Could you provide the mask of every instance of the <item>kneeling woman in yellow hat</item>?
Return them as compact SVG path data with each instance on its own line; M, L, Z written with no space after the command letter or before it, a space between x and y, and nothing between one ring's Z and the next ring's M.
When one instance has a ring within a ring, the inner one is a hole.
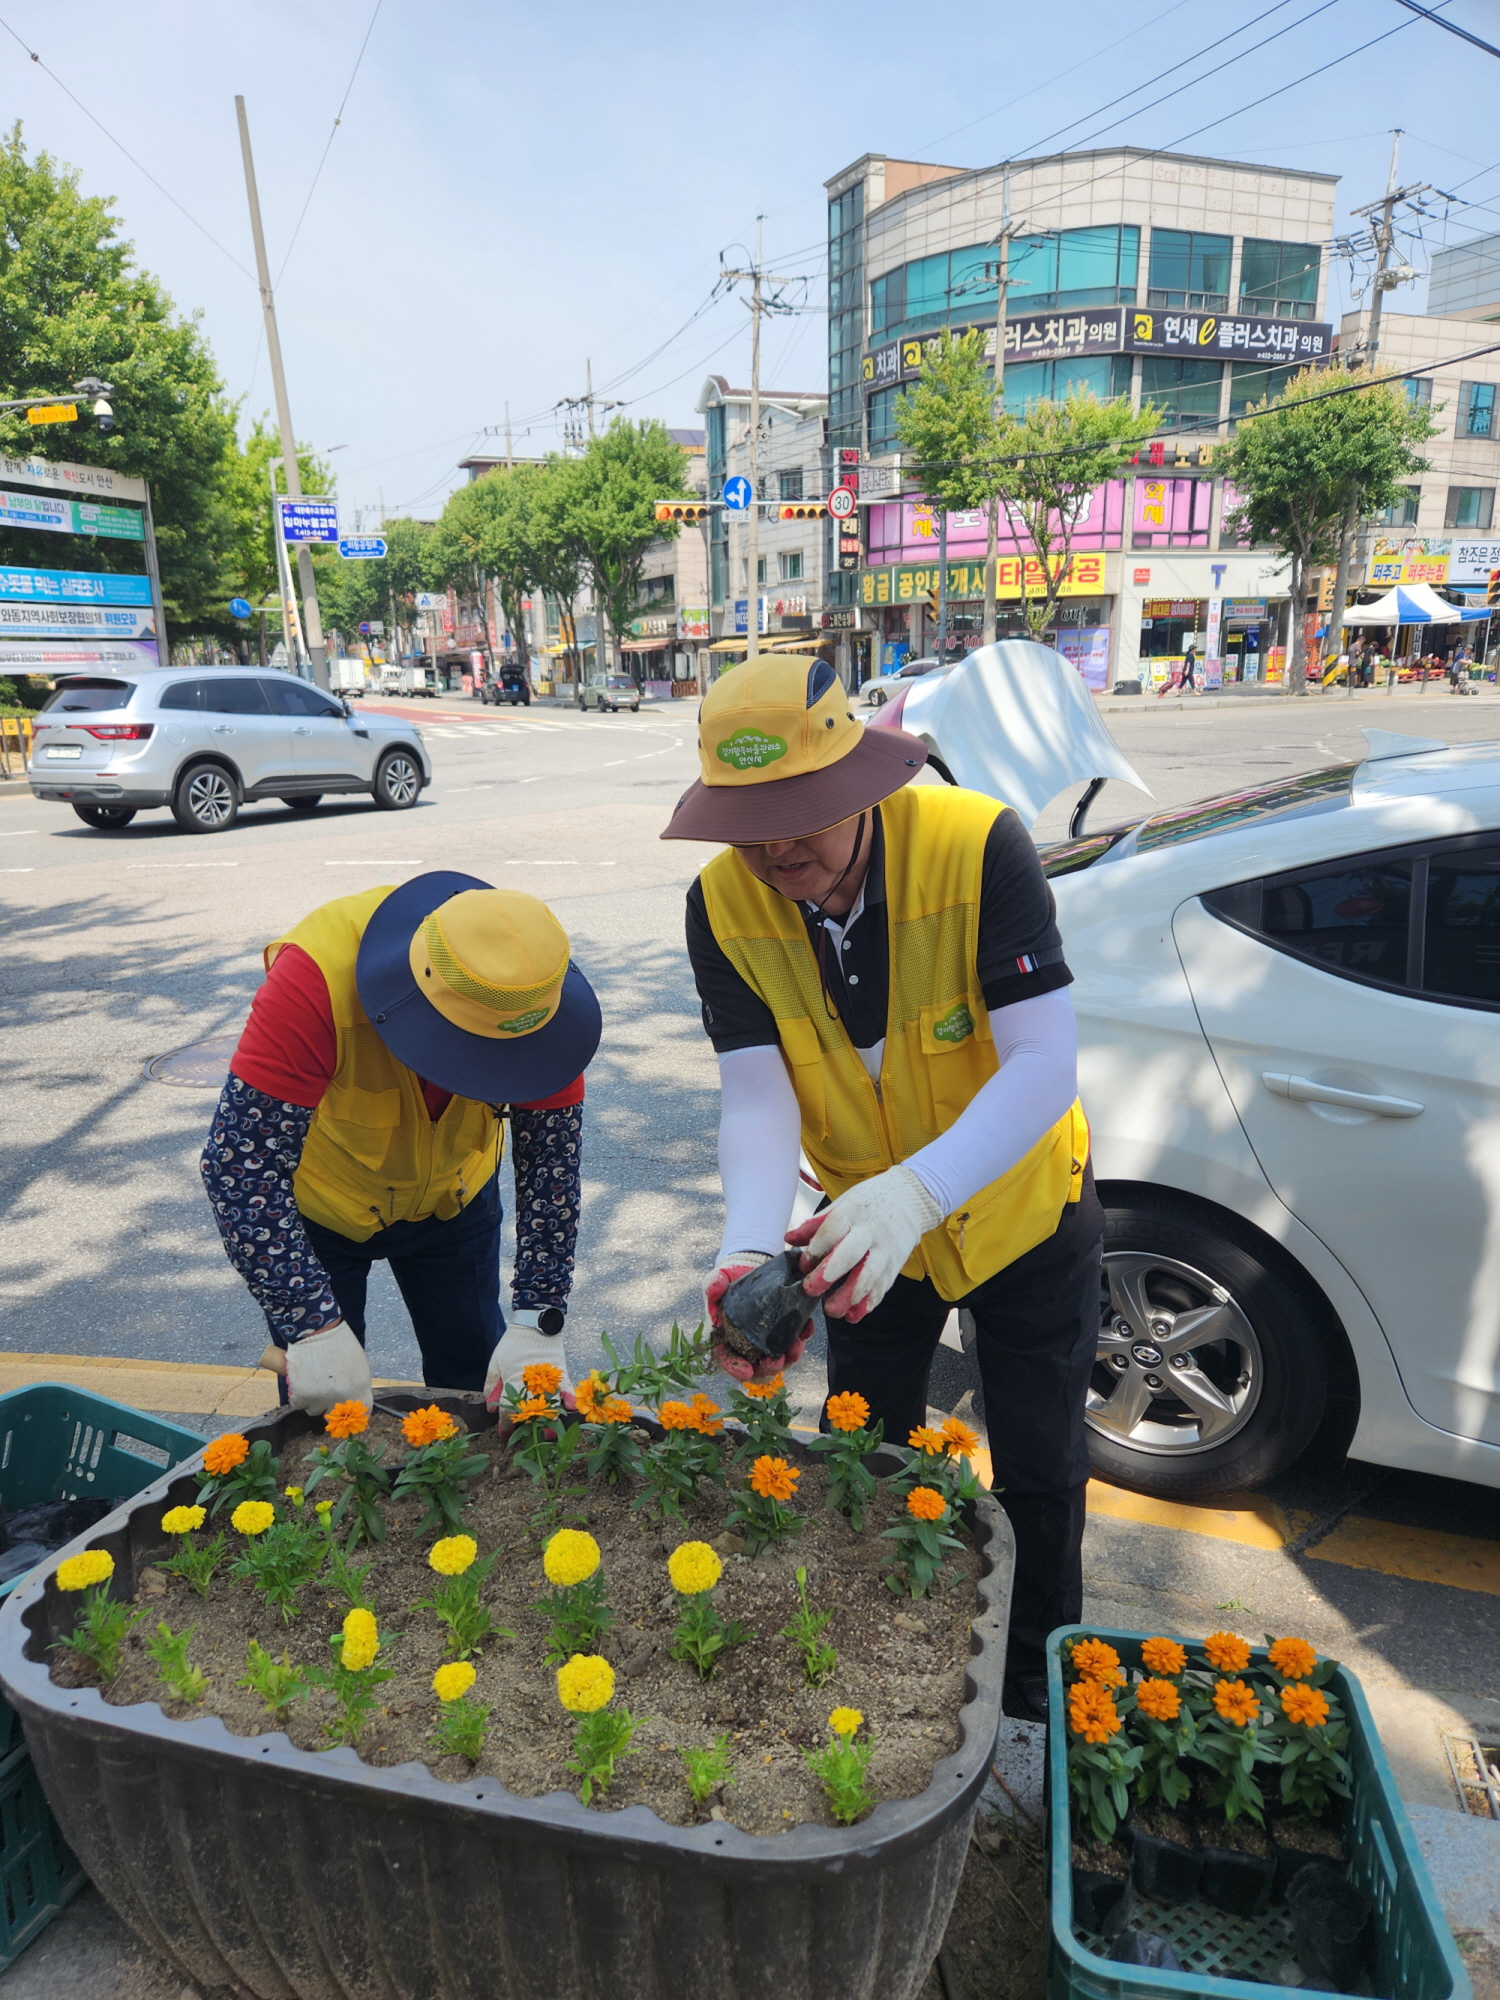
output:
M600 1008L556 918L538 899L444 870L327 903L266 949L267 973L231 1064L200 1165L228 1256L265 1312L274 1344L285 1351L286 1396L293 1406L320 1413L342 1400L374 1400L363 1343L369 1265L387 1259L411 1316L428 1386L485 1392L495 1408L504 1380L535 1360L556 1362L568 1380L561 1336L571 1283L578 1217L583 1072L600 1042ZM499 1167L508 1106L515 1146L517 1255L510 1326L501 1312Z
M860 1393L895 1444L926 1422L928 1370L951 1306L972 1311L996 1484L1018 1544L1005 1698L1010 1714L1045 1716L1045 1635L1080 1615L1085 1480L1084 1402L1098 1337L1102 1214L1088 1171L1088 1130L1076 1096L1076 1033L1052 898L1025 826L997 800L949 787L909 785L927 759L919 741L896 730L863 731L831 667L801 656L748 661L717 682L701 705L699 782L682 799L664 837L725 842L688 894L688 942L708 1032L718 1053L723 1096L719 1151L726 1206L724 1243L704 1295L711 1319L731 1279L789 1243L803 1246L804 1288L827 1308L830 1391ZM799 1140L832 1204L786 1235L797 1184ZM721 1351L725 1369L744 1378L749 1364Z

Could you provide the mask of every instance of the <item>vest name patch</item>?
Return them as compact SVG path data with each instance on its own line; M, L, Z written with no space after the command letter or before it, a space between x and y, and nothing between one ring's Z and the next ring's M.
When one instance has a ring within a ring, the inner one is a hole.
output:
M973 1016L965 1003L960 1002L932 1026L932 1036L939 1041L956 1044L971 1035L974 1030Z
M740 770L763 768L786 755L788 746L784 739L749 728L739 730L716 747L715 754L719 760Z
M527 1032L541 1025L547 1018L547 1008L538 1008L509 1019L497 1020L496 1025L499 1030L508 1034L518 1034Z

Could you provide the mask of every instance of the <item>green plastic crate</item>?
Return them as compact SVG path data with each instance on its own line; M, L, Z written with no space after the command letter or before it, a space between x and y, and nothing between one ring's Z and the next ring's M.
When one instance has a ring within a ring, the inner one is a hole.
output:
M1291 1954L1284 1913L1274 1908L1253 1921L1222 1915L1196 1903L1160 1908L1138 1897L1133 1927L1170 1937L1186 1969L1180 1974L1113 1962L1075 1932L1072 1909L1066 1713L1060 1647L1077 1636L1098 1636L1116 1648L1126 1669L1140 1668L1140 1646L1150 1633L1077 1625L1053 1631L1048 1642L1049 1709L1054 1722L1048 1736L1050 1946L1048 2000L1264 2000L1298 2000L1304 1990L1275 1984L1274 1969ZM1353 1795L1347 1826L1351 1879L1374 1903L1373 1991L1385 2000L1473 2000L1470 1983L1423 1862L1358 1680L1342 1667L1328 1683L1340 1698L1349 1721ZM1226 1948L1247 1955L1250 1976L1236 1977L1208 1969ZM1265 1662L1265 1648L1257 1648L1252 1659Z
M64 1384L38 1384L0 1397L0 1512L49 1501L96 1495L115 1502L129 1498L202 1449L205 1440L195 1432ZM38 1784L15 1711L0 1697L0 1972L18 1956L84 1882L83 1869L64 1842ZM0 1586L0 1601L25 1579L25 1573Z

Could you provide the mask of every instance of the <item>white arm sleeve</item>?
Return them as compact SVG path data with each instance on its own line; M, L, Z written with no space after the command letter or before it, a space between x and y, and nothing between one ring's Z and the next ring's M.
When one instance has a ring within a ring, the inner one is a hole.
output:
M774 1045L727 1052L719 1057L722 1098L718 1153L726 1211L720 1258L729 1253L756 1250L773 1256L782 1252L797 1190L800 1159L800 1112L780 1050Z
M1064 988L992 1010L988 1017L1000 1066L946 1132L903 1162L922 1180L947 1217L979 1190L1014 1166L1070 1106L1076 1094L1077 1029L1071 999Z

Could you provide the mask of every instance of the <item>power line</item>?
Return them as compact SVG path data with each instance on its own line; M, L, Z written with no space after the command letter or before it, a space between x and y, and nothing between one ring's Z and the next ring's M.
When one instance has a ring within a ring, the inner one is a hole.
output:
M1480 49L1495 56L1500 56L1500 49L1453 23L1442 19L1433 11L1417 4L1417 0L1397 0L1397 4L1404 6L1412 13L1431 22Z
M369 44L383 1L375 0L375 5L326 143L277 275L276 283L279 287L307 214Z

